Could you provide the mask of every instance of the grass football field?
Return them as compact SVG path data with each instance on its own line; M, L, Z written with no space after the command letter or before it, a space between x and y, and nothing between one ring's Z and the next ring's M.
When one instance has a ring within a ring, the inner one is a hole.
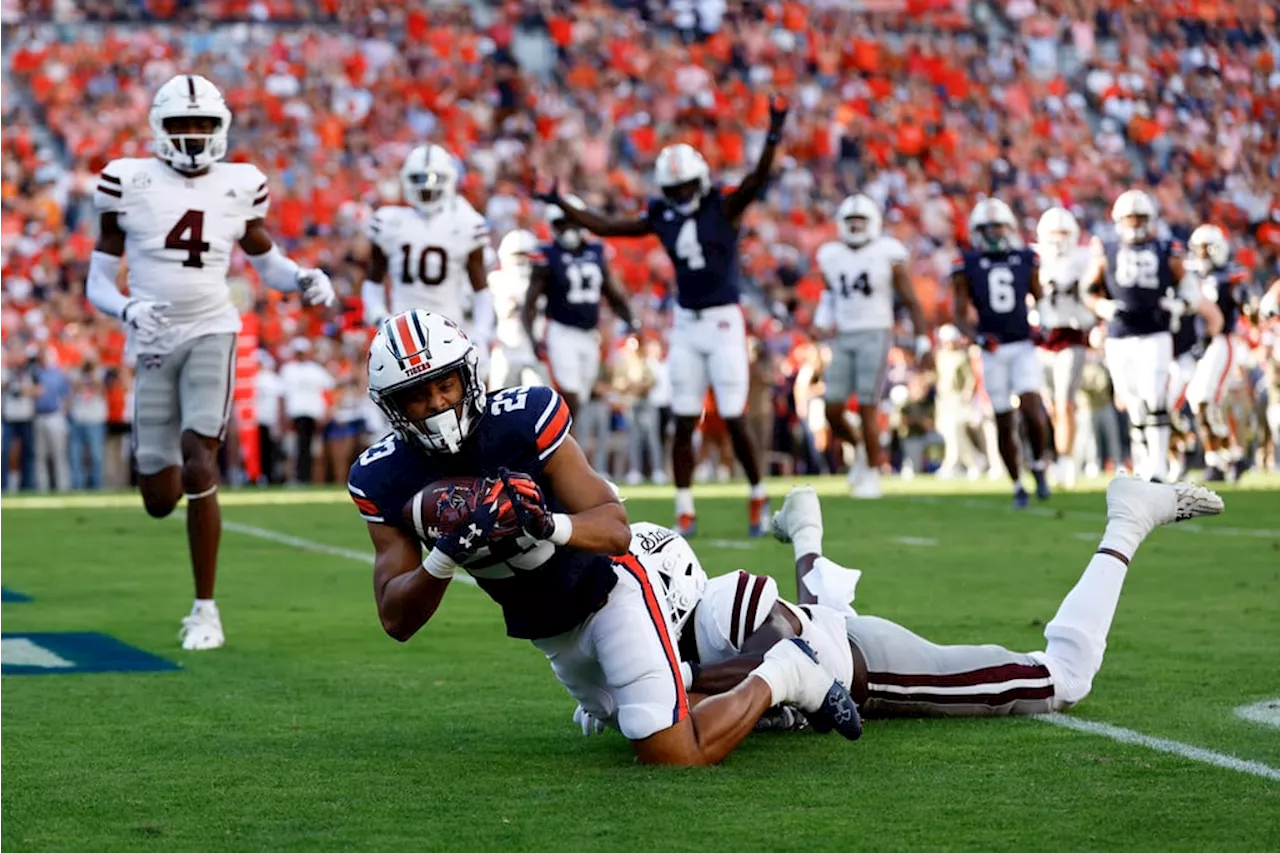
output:
M132 495L3 501L3 586L33 600L2 605L4 633L98 631L181 665L167 672L17 675L3 677L3 849L68 851L501 850L505 851L1280 850L1280 728L1239 718L1236 709L1280 697L1280 480L1255 477L1225 494L1226 515L1157 531L1133 560L1095 692L1069 715L1077 729L1026 719L872 721L857 744L809 733L754 735L720 767L688 770L635 767L627 744L616 733L585 739L570 718L573 706L534 647L505 637L498 608L478 590L455 582L436 618L405 646L384 637L374 611L365 526L340 491L228 493L218 599L230 642L219 652L180 651L175 632L192 598L182 521L148 519ZM890 485L896 492L878 503L854 503L825 481L826 553L863 571L856 608L894 619L939 642L995 642L1026 650L1042 648L1042 628L1090 558L1104 523L1102 493L1064 494L1026 514L1011 511L1004 489L920 480ZM700 491L698 552L712 575L742 567L778 576L785 594L794 594L790 547L743 538L745 493L738 486ZM670 522L670 490L630 490L631 518Z

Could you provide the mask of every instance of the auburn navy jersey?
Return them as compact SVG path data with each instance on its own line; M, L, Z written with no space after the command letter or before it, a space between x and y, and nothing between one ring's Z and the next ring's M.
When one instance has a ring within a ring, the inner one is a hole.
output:
M1117 303L1115 315L1108 323L1108 336L1113 337L1126 337L1153 334L1170 330L1171 316L1161 306L1161 299L1177 292L1179 283L1172 271L1170 260L1181 255L1177 242L1155 240L1134 245L1112 242L1103 243L1106 259L1106 287L1108 295Z
M553 242L541 245L533 260L535 264L544 268L547 274L546 299L546 315L548 319L564 325L593 331L598 326L600 306L605 278L606 263L602 244L584 241L577 250L570 251Z
M1243 268L1233 264L1229 264L1223 267L1211 269L1206 273L1197 276L1201 297L1215 303L1222 312L1224 322L1223 331L1228 334L1234 331L1240 312L1240 305L1246 296L1244 292L1249 280L1248 272Z
M967 251L963 253L954 271L963 275L967 283L971 301L978 312L978 331L1005 344L1030 339L1027 301L1037 261L1034 251L1026 249L1016 249L1006 252L990 253Z
M697 210L690 214L683 214L662 198L650 199L647 213L648 221L670 256L676 270L676 298L679 306L691 310L699 310L728 304L736 304L740 301L738 243L738 227L728 219L724 209L723 189L716 185L702 198Z
M368 448L351 467L348 484L351 496L365 521L395 526L411 537L418 538L412 524L403 519L402 508L419 491L439 478L455 476L495 476L501 466L527 474L540 484L553 511L565 511L553 495L542 471L546 462L570 433L571 417L561 395L547 387L513 387L490 396L488 410L457 454L430 454L392 433ZM550 542L522 536L491 549L486 546L462 566L502 608L508 635L526 640L559 635L581 623L604 602L616 581L610 558L557 546Z

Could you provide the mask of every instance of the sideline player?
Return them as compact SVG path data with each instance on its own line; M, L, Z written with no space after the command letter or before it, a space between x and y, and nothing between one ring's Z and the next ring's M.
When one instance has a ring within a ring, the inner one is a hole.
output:
M463 321L464 288L471 287L471 335L481 356L482 374L486 375L495 322L494 298L489 290L485 254L491 234L485 220L457 190L458 170L452 153L437 145L424 145L412 149L399 172L404 203L377 208L370 220L366 232L372 244L362 293L367 324L375 325L387 315L417 308L439 313L459 323Z
M1205 223L1194 230L1189 239L1189 258L1186 265L1196 278L1204 310L1211 313L1206 322L1206 345L1185 390L1186 401L1194 412L1201 440L1205 449L1206 481L1225 480L1225 470L1230 462L1230 431L1223 405L1232 377L1245 354L1245 344L1234 334L1242 303L1247 300L1248 272L1230 262L1230 245L1221 229Z
M1092 259L1082 281L1086 305L1108 325L1104 356L1117 396L1123 401L1130 420L1132 445L1142 462L1137 466L1143 477L1162 481L1168 478L1168 449L1172 431L1168 397L1170 365L1173 361L1172 317L1166 307L1173 296L1188 304L1191 313L1199 312L1200 300L1193 280L1185 273L1181 245L1158 237L1155 202L1144 191L1133 189L1120 194L1111 209L1119 240L1106 242L1094 236L1091 245Z
M1044 501L1050 494L1044 467L1048 436L1048 420L1040 393L1044 375L1031 338L1027 298L1043 298L1035 252L1017 247L1017 223L1009 206L999 199L989 198L977 203L969 219L970 250L962 253L950 277L955 291L955 324L982 348L983 378L996 419L999 453L1014 484L1014 506L1025 507L1029 499L1021 482L1019 440L1012 399L1016 395L1019 400L1018 410L1026 424L1032 456L1028 466L1035 477L1037 497ZM978 320L976 330L968 323L970 304L976 309Z
M634 328L634 319L625 293L609 273L603 243L585 240L580 229L570 223L560 205L548 205L545 215L553 236L552 241L541 245L533 256L532 278L520 318L526 333L533 340L539 298L545 296L546 335L545 346L551 378L568 405L571 415L576 418L581 406L588 402L600 371L601 351L599 328L601 298L607 300L615 315L630 328ZM562 198L567 207L581 209L584 204L574 196L566 195Z
M850 396L857 395L866 465L856 464L849 471L849 484L853 497L875 499L882 495L879 472L881 462L878 415L894 321L894 300L898 297L909 312L916 336L916 357L923 358L931 349L926 322L912 287L907 269L908 252L902 242L882 234L882 218L878 204L862 194L847 197L835 213L839 240L822 244L815 256L826 285L815 316L814 326L826 333L833 329L838 334L832 345L832 361L826 372L825 408L827 421L836 437L856 447L857 439L844 415Z
M582 707L597 718L612 721L632 743L640 762L694 765L719 763L743 740L766 710L779 702L796 703L851 738L858 736L856 706L800 642L786 642L769 651L737 689L691 707L661 594L627 551L631 538L625 511L611 486L591 468L571 433L571 419L562 397L548 387L510 388L489 397L480 381L475 345L446 317L419 310L397 315L383 322L370 348L370 396L392 423L393 432L366 450L352 467L347 487L366 524L375 550L374 591L382 627L392 638L406 642L435 614L456 570L462 566L502 608L508 636L530 640L547 656L558 679ZM420 515L421 490L441 477L463 474L500 478L504 486L489 493L452 533L433 537ZM409 522L404 517L405 504L412 504Z
M1022 654L994 645L938 645L885 618L859 615L849 606L860 572L839 566L822 555L823 520L817 494L809 487L793 489L773 521L774 536L794 545L799 604L780 598L774 578L737 571L707 580L692 551L668 543L659 556L646 543L654 534L634 537L631 551L653 571L660 570L673 596L672 608L686 624L679 645L691 691L713 695L736 686L759 660L760 651L792 636L806 640L838 681L848 687L866 717L1042 714L1067 709L1085 699L1102 664L1107 638L1131 560L1145 537L1158 526L1224 511L1221 498L1201 486L1152 484L1135 478L1117 478L1107 491L1108 522L1096 553L1045 629L1046 649ZM576 715L585 735L601 729ZM669 553L680 555L673 566L656 565Z
M676 491L677 528L684 536L696 533L696 513L691 489L695 465L693 439L709 384L731 437L734 451L750 483L748 535L763 536L768 520L768 497L762 480L759 454L743 416L747 400L750 369L745 318L740 307L739 266L739 229L747 206L765 190L788 110L786 99L775 95L770 102L770 122L765 144L755 167L731 193L712 183L707 162L695 149L684 143L665 147L657 158L653 176L662 196L650 200L644 217L629 219L610 218L589 210L566 207L556 187L537 198L562 208L570 222L603 237L637 237L656 233L669 255L676 270L676 304L669 344L669 363L675 431L672 460Z
M1077 477L1074 449L1076 434L1076 396L1080 389L1088 346L1088 334L1096 322L1094 316L1084 305L1080 295L1080 281L1089 261L1088 249L1080 245L1080 228L1074 216L1063 207L1052 207L1042 215L1037 224L1037 242L1034 248L1039 258L1039 274L1043 296L1038 303L1041 337L1039 343L1051 382L1053 432L1058 463L1058 481L1067 489L1074 488Z
M522 321L522 311L527 299L532 269L532 257L537 254L537 239L528 230L518 229L507 233L500 242L497 252L499 268L488 274L489 289L493 295L497 320L496 333L496 346L493 352L488 385L491 391L514 385L547 385L547 380L543 366L537 357L533 342L536 338L527 333Z
M155 157L114 159L102 170L94 197L101 227L86 281L86 298L102 312L118 318L129 328L128 347L137 362L133 448L145 510L156 519L168 516L183 496L188 499L187 533L195 583L195 600L191 613L182 620L181 638L184 650L220 648L225 640L214 593L221 524L217 457L230 412L240 314L229 298L227 274L233 249L238 243L266 286L285 292L300 291L308 304L332 304L335 294L327 276L320 270L302 268L279 251L263 223L270 203L266 175L249 163L225 163L231 114L218 87L200 75L178 75L157 90L149 115ZM128 255L128 298L116 287L119 269L124 255Z

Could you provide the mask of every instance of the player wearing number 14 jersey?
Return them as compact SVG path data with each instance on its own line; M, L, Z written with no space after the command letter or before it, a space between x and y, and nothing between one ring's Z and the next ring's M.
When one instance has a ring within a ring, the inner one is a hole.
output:
M693 440L709 385L732 440L733 447L750 483L748 535L763 536L768 520L768 498L761 478L758 454L743 415L746 406L750 373L745 320L740 305L738 242L740 223L748 205L764 191L788 110L786 99L775 96L770 102L770 123L763 150L755 167L732 192L712 183L707 161L689 144L670 145L660 152L654 167L654 180L662 196L651 199L644 215L631 219L608 218L590 210L567 207L556 188L536 197L562 208L570 222L603 237L637 237L653 234L659 238L675 266L676 300L668 361L672 384L672 408L676 423L673 450L677 527L682 535L691 536L697 528L691 487L694 469Z
M264 222L270 200L265 175L251 164L220 162L226 154L231 115L217 86L199 75L180 75L167 82L155 95L149 118L156 157L115 159L101 173L93 202L100 215L100 231L86 282L86 298L100 310L123 321L129 330L128 352L137 359L132 446L145 508L155 518L168 516L185 493L188 503L187 527L196 593L194 609L183 621L181 636L184 649L210 649L223 645L224 635L213 597L221 522L216 494L218 481L217 455L230 411L240 317L229 296L227 276L231 256L238 243L266 285L280 291L301 291L308 304L331 303L335 294L324 272L301 268L276 248ZM122 257L127 255L129 297L118 291L117 280Z
M1029 465L1035 477L1037 496L1045 500L1050 495L1043 465L1049 427L1040 392L1043 382L1041 366L1031 339L1027 299L1042 297L1036 252L1016 246L1017 223L1007 203L990 197L979 202L968 219L971 250L962 253L950 277L955 291L955 324L981 346L984 381L996 419L1000 455L1015 485L1014 506L1023 507L1029 501L1020 480L1019 440L1012 400L1015 395L1019 398L1018 412L1026 419L1033 458ZM976 330L969 324L969 306L975 307L978 319Z

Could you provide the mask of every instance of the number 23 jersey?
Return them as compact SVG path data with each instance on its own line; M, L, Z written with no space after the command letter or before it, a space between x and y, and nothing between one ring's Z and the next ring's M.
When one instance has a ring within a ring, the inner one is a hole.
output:
M101 173L93 199L99 213L115 213L124 233L130 297L168 303L165 313L171 324L171 332L147 348L152 351L171 349L196 336L240 331L240 313L232 304L226 280L233 250L244 234L248 221L265 218L270 203L266 176L253 164L215 162L205 174L187 177L156 158L124 158L111 161Z
M348 484L350 494L364 520L396 527L411 538L420 539L414 527L403 519L402 508L417 492L440 478L462 476L497 476L500 466L527 474L539 484L552 511L563 511L543 473L544 465L570 433L572 419L561 395L546 387L517 387L502 390L489 398L486 412L457 454L429 454L391 434L369 447L351 467ZM463 567L502 608L509 637L537 639L559 635L581 623L603 603L616 581L611 559L523 536L484 548L465 563Z
M471 288L467 265L472 252L489 246L489 229L483 217L462 197L454 196L441 211L433 216L425 216L408 206L385 206L376 210L367 227L368 236L386 257L388 273L392 286L390 309L393 313L421 309L439 313L460 324L463 320L463 296Z

